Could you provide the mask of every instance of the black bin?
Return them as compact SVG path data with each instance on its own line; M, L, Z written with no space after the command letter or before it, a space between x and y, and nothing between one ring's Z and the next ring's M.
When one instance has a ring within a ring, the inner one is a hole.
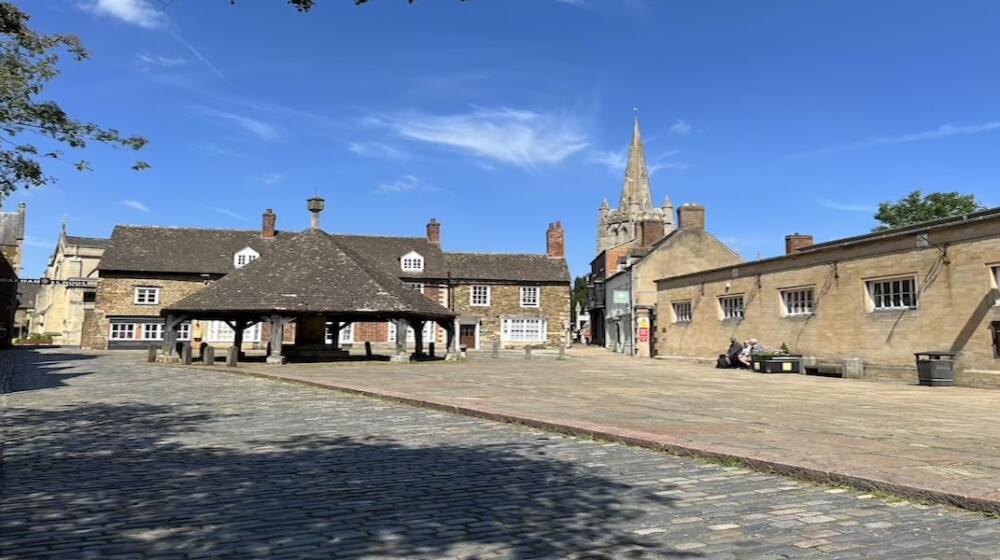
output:
M954 386L954 361L955 353L931 351L929 352L921 352L915 353L919 384L925 386Z

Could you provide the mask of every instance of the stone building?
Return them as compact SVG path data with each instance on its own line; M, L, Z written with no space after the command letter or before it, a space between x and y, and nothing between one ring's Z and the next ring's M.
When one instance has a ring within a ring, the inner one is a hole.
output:
M22 271L26 220L26 204L20 203L17 212L0 212L0 347L9 346L14 334L15 315L18 306L17 299L17 283Z
M74 346L81 345L85 313L94 307L98 282L97 271L99 262L108 243L107 239L69 236L64 225L58 242L45 271L43 282L38 288L30 319L32 333L52 336L54 344Z
M14 319L13 338L23 338L31 333L31 320L34 313L36 297L41 285L35 282L18 282L17 287L17 304Z
M692 204L686 204L678 209L679 228L659 239L643 236L640 244L620 253L611 252L619 258L614 270L605 280L605 346L617 352L644 357L653 357L658 351L654 334L661 316L657 313L657 290L656 281L662 278L743 262L739 256L706 230L706 214L703 206Z
M792 352L810 357L809 363L838 365L847 376L915 378L914 352L930 351L956 352L957 384L1000 387L1000 208L814 245L810 236L796 234L786 237L787 255L660 279L657 283L658 346L663 356L712 360L727 348L731 336L740 339L755 337L771 349L786 343Z
M551 224L546 234L547 253L536 255L456 253L442 251L441 224L431 219L424 237L393 237L332 235L334 242L369 265L401 281L430 300L459 315L459 341L469 349L488 348L495 340L505 347L564 345L570 313L569 272L564 253L565 233L560 223ZM86 328L85 346L92 348L138 348L162 339L164 321L161 312L268 253L281 238L295 234L277 230L275 213L266 211L261 231L116 226L99 268L100 279L96 306ZM383 320L356 320L340 325L336 342L344 347L371 341L377 348L393 347L399 323ZM179 327L180 339L226 346L233 344L235 332L224 320L197 318ZM244 332L243 348L263 348L270 337L269 325L258 323ZM447 334L436 321L426 321L418 338L444 346ZM287 339L293 339L297 324L285 329ZM415 342L419 335L408 328L408 339Z
M605 281L624 267L629 252L634 248L653 244L674 229L672 204L667 196L663 208L653 208L651 184L638 117L636 115L632 140L618 209L611 209L606 198L601 204L597 234L597 255L591 263L591 270L588 276L588 294L586 310L589 318L590 344L607 345L605 304L606 296Z

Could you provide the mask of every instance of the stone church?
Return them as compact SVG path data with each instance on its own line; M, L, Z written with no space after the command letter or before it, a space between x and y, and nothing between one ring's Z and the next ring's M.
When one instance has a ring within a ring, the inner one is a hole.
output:
M634 122L634 130L619 207L612 210L606 198L601 205L597 237L597 253L640 239L643 226L648 230L655 228L661 238L676 228L673 205L669 197L665 197L663 207L654 207L649 174L639 121L637 116Z

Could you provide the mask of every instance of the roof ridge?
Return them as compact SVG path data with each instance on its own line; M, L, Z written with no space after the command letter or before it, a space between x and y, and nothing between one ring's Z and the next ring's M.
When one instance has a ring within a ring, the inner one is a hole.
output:
M443 252L445 256L456 255L494 256L515 256L538 257L542 257L549 258L547 254L537 253L516 253L482 252L452 252Z
M185 230L206 231L244 233L260 233L260 230L252 229L213 228L186 226L171 226L123 224L116 224L114 228L150 229L163 230Z

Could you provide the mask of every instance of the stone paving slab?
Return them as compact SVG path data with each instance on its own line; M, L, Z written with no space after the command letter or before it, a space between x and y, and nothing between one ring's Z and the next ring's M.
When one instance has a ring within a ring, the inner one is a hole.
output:
M931 388L905 384L792 375L767 375L655 360L642 360L611 354L599 349L574 349L566 361L521 361L478 359L463 363L363 364L296 364L277 367L245 363L238 372L313 384L564 432L594 436L696 456L741 459L749 466L817 480L951 504L974 510L1000 512L1000 391L965 388Z
M682 458L649 450L578 438L270 380L139 363L133 354L91 356L69 352L26 352L6 395L0 395L0 433L7 444L0 497L0 559L286 558L523 560L536 559L893 559L1000 559L1000 520L946 507L882 501L871 495Z

